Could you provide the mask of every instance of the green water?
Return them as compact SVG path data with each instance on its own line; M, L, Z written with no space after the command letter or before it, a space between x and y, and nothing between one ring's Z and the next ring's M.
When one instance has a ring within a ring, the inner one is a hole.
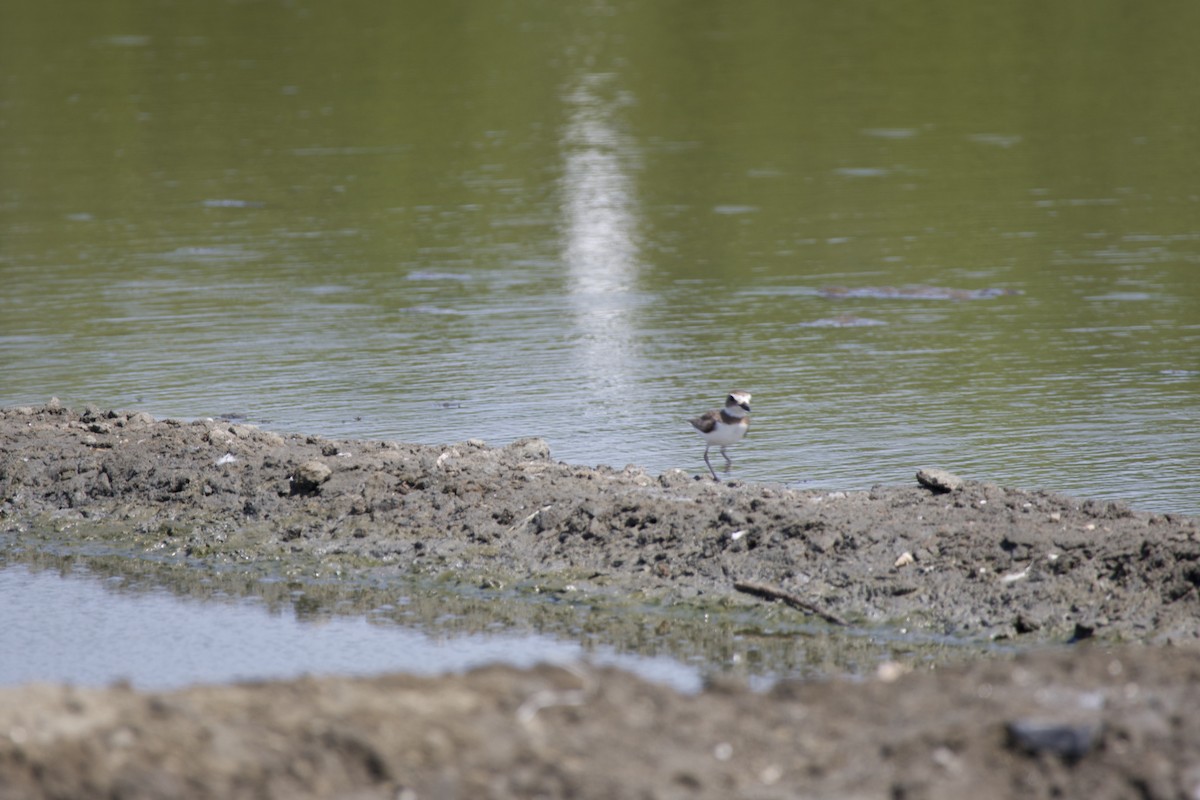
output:
M703 471L701 442L682 420L719 402L734 385L754 392L755 427L736 453L735 477L838 489L909 481L918 466L942 466L969 477L1129 501L1137 508L1200 513L1200 48L1200 5L1189 3L766 2L762 3L602 2L64 2L38 5L0 0L0 403L89 402L184 417L235 415L278 429L431 442L543 435L561 460ZM888 286L963 290L896 295Z

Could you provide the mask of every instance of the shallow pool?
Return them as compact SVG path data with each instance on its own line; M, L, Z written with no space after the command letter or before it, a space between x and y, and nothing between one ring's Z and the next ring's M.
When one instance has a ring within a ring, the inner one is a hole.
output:
M296 613L272 611L256 598L232 598L222 601L183 599L165 589L122 590L120 578L102 578L79 569L68 574L11 564L0 568L0 604L5 610L5 623L0 628L0 686L34 682L58 682L96 686L124 680L141 689L167 689L192 684L295 677L306 674L366 675L397 671L425 675L457 671L495 662L527 667L540 662L563 664L586 659L592 663L618 665L645 677L689 692L700 688L699 670L669 658L626 655L599 648L585 653L580 644L544 635L507 632L435 635L393 623L372 621L360 616L334 616L314 621L298 619Z

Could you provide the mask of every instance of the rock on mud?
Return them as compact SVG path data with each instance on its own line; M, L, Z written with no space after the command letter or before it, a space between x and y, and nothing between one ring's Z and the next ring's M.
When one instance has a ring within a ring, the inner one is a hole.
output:
M961 489L965 482L956 475L946 470L935 468L920 469L916 474L917 481L923 486L935 492L952 492Z
M322 484L329 480L332 475L333 471L330 467L319 461L311 460L305 462L298 467L292 479L293 491L299 493L311 493L317 491Z

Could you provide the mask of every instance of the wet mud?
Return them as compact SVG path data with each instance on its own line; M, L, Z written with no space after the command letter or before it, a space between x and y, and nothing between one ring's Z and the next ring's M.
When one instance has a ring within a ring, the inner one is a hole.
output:
M1196 685L1200 623L1200 529L1191 517L1141 513L1123 505L959 479L930 468L908 485L857 492L816 492L684 474L585 468L556 462L538 438L495 449L474 441L439 447L273 433L235 422L156 420L143 413L49 406L0 411L0 536L9 559L79 559L156 576L200 574L256 593L271 585L304 586L310 602L356 598L365 609L393 588L473 610L461 618L580 632L619 647L645 646L712 665L707 690L691 697L612 670L492 669L442 678L316 679L149 694L122 689L16 688L0 690L0 796L713 797L875 796L950 797L969 790L989 796L1200 797ZM744 688L746 662L769 674L795 675L764 694Z

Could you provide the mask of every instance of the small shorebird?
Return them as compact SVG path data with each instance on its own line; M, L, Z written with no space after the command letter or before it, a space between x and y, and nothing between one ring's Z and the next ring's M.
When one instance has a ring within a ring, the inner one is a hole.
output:
M720 481L709 459L709 449L713 446L719 446L722 455L726 461L726 472L733 464L726 451L726 447L736 443L744 437L749 427L750 403L751 393L739 390L732 390L728 396L723 409L709 411L698 417L688 420L706 441L704 459L714 479Z

